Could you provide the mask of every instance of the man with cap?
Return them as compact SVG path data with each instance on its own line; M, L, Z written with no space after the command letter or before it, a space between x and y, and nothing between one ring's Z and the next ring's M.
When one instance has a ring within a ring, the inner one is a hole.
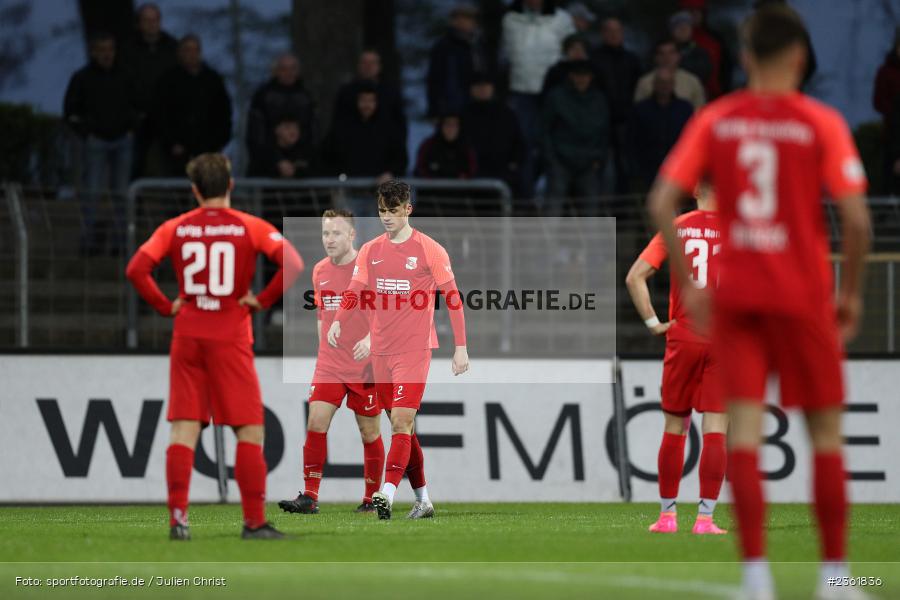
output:
M430 52L427 81L428 116L433 118L449 112L460 113L467 101L473 73L486 69L486 54L480 38L477 7L469 3L459 3L449 13L449 26L447 32L435 43Z
M568 5L566 9L572 18L576 34L582 38L587 46L591 53L598 48L602 42L599 32L595 30L596 16L583 2L575 2Z
M707 98L711 98L711 90L718 91L717 85L710 84L714 77L713 63L708 52L699 46L693 39L694 29L693 19L690 13L686 11L679 11L669 18L669 30L672 38L675 42L681 57L680 64L681 68L693 74L703 83Z
M708 18L708 0L679 0L679 7L691 15L693 23L693 39L700 48L706 50L710 57L714 76L711 80L711 86L707 88L707 93L710 100L731 90L733 65L728 46L723 36L709 27Z

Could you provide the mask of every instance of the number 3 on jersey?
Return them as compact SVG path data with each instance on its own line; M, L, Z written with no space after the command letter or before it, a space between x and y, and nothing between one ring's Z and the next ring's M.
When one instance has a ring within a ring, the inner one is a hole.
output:
M684 250L686 256L692 256L692 279L696 288L703 289L707 287L708 273L709 245L705 239L699 239L693 238L685 241Z
M742 220L749 221L770 220L775 216L777 205L776 185L777 179L778 155L776 147L772 142L764 140L748 140L741 143L738 150L738 159L740 166L747 170L749 182L751 187L740 194L737 201L737 210Z
M184 292L189 295L200 295L227 296L233 293L234 287L235 259L235 247L231 242L223 241L216 241L211 244L207 251L207 245L202 242L187 242L182 245L182 259L186 262L183 271ZM208 267L208 285L194 281L195 276Z

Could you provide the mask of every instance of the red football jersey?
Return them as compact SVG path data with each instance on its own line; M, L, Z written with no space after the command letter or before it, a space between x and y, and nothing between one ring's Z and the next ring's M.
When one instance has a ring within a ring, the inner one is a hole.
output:
M685 255L691 268L691 278L695 286L702 289L708 288L713 289L717 286L718 276L718 266L721 247L721 236L717 214L711 211L695 210L679 216L675 221L675 229ZM667 339L707 343L709 339L696 330L686 309L681 303L679 284L673 272L670 276L669 319L677 321L667 330ZM658 271L668 256L667 248L661 234L657 233L639 257Z
M369 326L366 314L362 311L352 311L342 324L342 333L336 349L327 342L327 333L341 305L342 294L350 284L356 261L352 261L344 265L335 265L328 256L317 263L313 269L312 280L317 311L317 318L321 323L321 340L319 344L316 368L342 377L341 381L366 381L361 378L370 360L356 361L353 357L353 348L357 342L368 334Z
M360 292L360 305L363 310L371 310L371 350L373 354L390 355L438 347L434 318L436 288L454 279L449 257L445 249L431 238L414 229L410 238L401 243L393 243L386 234L369 241L360 250L352 279L367 286ZM364 306L366 295L374 293L374 300L371 307Z
M691 119L661 169L660 176L689 193L702 178L709 177L716 192L723 242L720 279L716 303L731 309L786 314L802 314L831 304L833 286L828 256L829 246L822 203L823 190L838 202L843 197L865 193L866 181L859 156L845 121L837 111L798 92L778 95L739 91L715 101Z
M282 285L289 286L302 268L302 261L291 244L287 242L273 225L257 217L229 208L206 208L200 207L166 222L140 247L132 263L141 255L148 257L154 266L167 256L171 259L179 285L179 296L186 301L175 318L173 335L200 338L252 342L250 308L238 304L239 299L248 292L255 272L257 254L261 253L283 267L257 298L267 308L282 295ZM148 300L156 306L155 297L151 289ZM148 297L147 291L138 287L143 296Z

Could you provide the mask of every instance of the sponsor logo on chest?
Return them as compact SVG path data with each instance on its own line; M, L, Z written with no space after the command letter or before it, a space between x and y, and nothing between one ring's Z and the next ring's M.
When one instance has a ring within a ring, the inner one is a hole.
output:
M407 279L383 278L376 278L376 290L379 292L389 294L405 294L410 292L411 288L411 282Z
M342 295L328 295L322 297L323 306L325 311L336 311L340 308L342 299Z

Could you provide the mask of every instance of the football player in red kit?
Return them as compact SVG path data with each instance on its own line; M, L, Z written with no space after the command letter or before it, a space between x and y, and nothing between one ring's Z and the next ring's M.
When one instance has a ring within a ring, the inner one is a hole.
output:
M421 404L430 364L432 349L438 347L433 317L437 290L444 293L455 341L455 349L451 366L454 376L464 373L469 367L462 302L446 250L434 240L409 225L409 216L412 211L410 186L402 181L390 180L378 186L377 197L379 214L386 233L366 243L360 250L351 284L345 293L344 302L328 332L328 343L335 347L339 345L344 323L355 307L370 314L372 361L378 399L384 409L389 411L392 425L392 441L386 460L385 481L381 491L372 495L380 519L391 519L395 491L405 472L416 494L416 503L407 518L427 518L435 514L425 486L422 450L414 431L415 418Z
M223 154L203 154L190 161L187 170L199 207L165 222L134 254L125 273L142 297L162 315L175 317L170 354L170 394L167 418L171 423L171 435L166 457L166 471L171 540L189 540L188 495L195 448L202 428L213 422L232 427L238 439L234 471L241 495L244 522L243 539L276 539L284 536L265 519L266 464L263 456L264 412L252 349L251 311L269 308L304 268L299 254L270 223L229 207L232 183L230 163ZM172 302L161 292L151 273L166 256L172 261L179 287L178 297ZM262 253L280 268L264 290L256 296L250 289L256 265L256 255Z
M843 342L854 336L860 323L863 264L870 241L865 174L847 124L837 111L798 92L807 59L807 32L799 15L784 4L767 4L749 17L742 28L743 60L749 77L748 88L715 101L691 119L662 167L650 199L652 213L672 255L672 265L683 286L682 300L702 327L709 316L708 292L688 286L689 269L680 251L672 216L683 195L705 177L712 181L718 204L723 242L712 323L713 355L719 363L721 389L728 406L730 424L728 470L744 566L743 593L746 598L767 599L775 596L764 544L765 509L759 465L766 381L770 372L779 374L782 406L803 409L813 453L813 492L823 560L816 598L859 598L861 593L852 586L828 586L829 579L846 577L847 496L841 425L844 397L842 369ZM823 190L833 199L842 224L843 265L836 299L829 260L829 243L822 203Z
M702 413L703 443L699 467L700 489L697 518L692 531L696 534L726 534L713 521L713 514L725 473L727 420L724 403L716 388L717 365L711 354L709 337L693 324L682 303L677 279L673 276L670 283L669 320L661 323L652 305L647 280L658 271L667 258L668 252L661 235L657 234L633 264L626 278L626 285L637 310L653 335L666 335L662 385L662 408L665 418L665 426L658 456L658 476L661 508L659 518L650 528L650 532L671 533L677 532L676 503L684 462L684 448L692 410ZM696 195L698 208L678 217L675 222L681 253L691 261L691 285L701 289L716 285L721 238L712 190L706 184L698 186Z
M279 506L287 512L310 514L317 513L319 490L327 455L327 433L334 415L346 395L348 408L355 412L363 444L365 489L362 502L355 512L374 512L371 495L379 489L384 465L384 450L380 429L381 409L377 400L371 368L369 324L365 314L360 311L352 314L346 323L341 341L336 349L323 339L340 307L341 295L350 283L358 253L353 244L356 234L353 215L350 211L329 209L322 216L322 240L327 256L314 266L312 278L317 317L318 354L309 396L309 411L306 440L303 449L303 473L305 488L296 498L279 502Z

